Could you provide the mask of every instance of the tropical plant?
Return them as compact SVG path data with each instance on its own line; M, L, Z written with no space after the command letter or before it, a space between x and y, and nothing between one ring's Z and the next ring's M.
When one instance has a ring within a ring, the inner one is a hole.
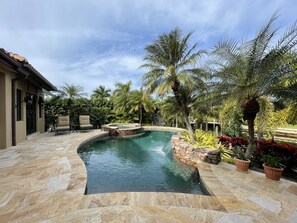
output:
M293 59L288 60L287 55L293 50L297 43L297 22L285 32L281 38L275 40L278 28L275 28L275 22L278 17L274 14L266 25L260 31L256 37L251 41L240 44L236 42L228 40L219 42L214 48L213 55L215 55L216 65L220 68L216 75L219 79L217 86L223 96L231 98L238 99L241 106L244 120L248 121L249 145L246 151L246 156L250 158L256 147L254 133L254 121L258 112L260 111L260 106L258 101L259 97L264 96L287 97L296 98L297 92L296 88L288 88L278 85L285 78L290 80L290 76L294 76L294 72L297 60Z
M257 133L257 137L260 142L263 138L264 132L268 138L272 138L275 134L275 130L279 127L280 127L286 124L287 113L285 109L278 111L274 111L274 106L272 102L266 97L261 97L258 99L260 106L260 110L256 117Z
M189 46L189 39L193 33L189 33L184 37L182 37L181 30L177 28L168 33L170 34L161 34L153 44L146 46L146 55L144 58L145 63L140 67L149 70L143 77L144 85L149 93L155 92L160 95L163 95L170 92L173 92L176 101L179 106L191 137L193 136L193 130L190 124L189 117L189 111L187 107L184 103L181 97L181 89L188 84L193 84L192 74L196 74L197 79L201 73L201 69L193 68L198 58L200 58L206 51L195 51L197 45Z
M280 158L269 155L263 155L262 159L263 163L270 167L277 168L281 168L285 166L281 164L280 161L281 161Z
M242 147L238 146L234 146L232 149L234 153L235 157L241 160L248 160L245 155L245 153Z
M211 132L200 130L195 130L194 137L194 147L196 148L200 147L204 147L212 149L219 149L219 148L221 145L218 141L217 137ZM189 131L183 131L180 133L184 136L186 141L190 143L191 142L191 138L188 132Z
M110 98L110 94L111 90L109 89L107 89L103 86L101 85L94 90L92 96L91 94L91 99L92 101L97 103L101 106L107 103L108 101L109 96Z
M154 104L152 99L150 95L142 89L138 90L134 90L130 92L129 99L129 104L131 108L129 112L132 113L130 112L138 111L139 113L139 123L141 126L143 117L143 112L148 112L154 110Z
M116 88L113 93L112 98L113 96L113 102L115 111L118 112L126 112L128 113L131 108L129 107L129 103L131 90L132 82L130 81L125 84L120 82L116 83Z
M67 98L67 99L72 101L78 98L80 98L86 96L87 94L83 92L84 90L84 88L78 85L77 86L70 84L70 85L66 83L65 84L64 86L61 86L60 93L60 97L63 98Z
M291 103L288 107L288 111L286 120L287 122L287 123L295 125L297 124L297 102L293 103Z
M226 100L221 109L219 113L219 119L223 134L233 137L236 136L240 136L242 133L242 129L241 127L242 123L241 118L242 120L242 115L238 106L237 102L234 100Z

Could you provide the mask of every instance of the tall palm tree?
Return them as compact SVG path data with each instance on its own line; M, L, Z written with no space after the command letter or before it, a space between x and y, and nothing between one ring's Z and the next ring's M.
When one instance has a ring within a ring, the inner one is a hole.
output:
M246 152L246 156L250 158L255 149L254 121L260 109L258 98L262 96L283 97L291 97L296 99L297 94L296 89L289 89L278 85L284 78L289 80L292 75L296 65L296 59L288 60L287 56L295 47L297 43L297 23L293 24L276 42L275 39L278 30L275 26L275 22L278 17L275 13L266 25L260 31L256 37L248 42L240 43L228 40L219 42L215 47L213 53L216 57L216 65L220 68L216 75L219 79L218 86L223 96L237 98L240 102L243 114L243 119L248 121L249 145Z
M143 112L144 111L148 112L153 110L154 108L153 100L152 99L150 95L141 88L140 90L134 90L130 92L129 100L129 104L131 107L130 112L138 111L139 113L139 122L140 126L142 124Z
M189 39L193 32L188 33L186 36L182 37L181 30L177 28L168 33L170 34L161 34L156 41L152 44L145 47L146 55L144 58L145 63L141 67L149 70L143 77L144 85L147 89L149 93L157 92L160 96L170 92L173 92L175 99L179 106L183 115L187 127L191 136L193 136L193 131L189 119L189 113L180 95L180 89L185 85L192 83L191 78L191 74L200 72L200 69L193 68L197 61L206 51L195 51L197 44L189 46Z

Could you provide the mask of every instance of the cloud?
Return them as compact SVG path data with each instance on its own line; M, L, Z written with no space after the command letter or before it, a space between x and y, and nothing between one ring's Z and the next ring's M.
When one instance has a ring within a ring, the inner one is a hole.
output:
M91 92L101 84L110 89L114 89L114 84L117 82L121 82L125 83L133 79L134 88L140 87L140 72L138 69L141 64L140 56L126 55L113 55L106 57L101 56L93 58L89 57L81 58L75 62L70 64L54 59L53 60L46 58L32 58L32 64L39 64L39 71L45 74L47 71L47 78L58 86L62 86L66 83L83 86L89 96L93 93Z
M62 85L66 83L83 86L89 95L98 85L104 85L108 88L113 88L116 81L125 82L132 80L135 88L141 85L140 79L144 71L138 69L145 53L144 49L146 45L151 43L161 34L169 31L178 26L186 33L194 31L191 41L200 43L199 48L209 50L220 38L229 37L239 40L253 37L257 32L268 20L273 13L278 9L282 15L278 21L278 26L287 26L296 20L296 5L295 0L277 0L271 1L259 0L255 1L245 0L187 0L183 1L177 0L146 0L142 1L128 0L111 0L107 1L99 0L65 0L37 1L33 0L21 1L10 0L1 2L0 24L0 39L1 47L19 54L25 56L33 66L55 85Z

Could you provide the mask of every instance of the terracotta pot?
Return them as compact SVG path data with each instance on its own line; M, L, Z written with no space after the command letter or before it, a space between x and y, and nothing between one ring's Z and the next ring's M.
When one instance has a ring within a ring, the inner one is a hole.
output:
M276 168L268 166L265 164L263 164L264 170L264 172L267 178L275 181L280 181L280 179L284 170L283 168Z
M235 163L237 171L243 172L247 173L249 168L250 162L252 161L248 160L243 160L235 158L233 159L235 159Z

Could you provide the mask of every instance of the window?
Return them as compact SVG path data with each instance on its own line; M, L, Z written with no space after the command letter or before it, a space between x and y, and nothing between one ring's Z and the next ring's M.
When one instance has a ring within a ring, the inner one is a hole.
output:
M17 90L17 95L16 95L17 97L16 101L17 105L16 110L17 108L17 121L21 121L22 119L22 91L18 89Z

